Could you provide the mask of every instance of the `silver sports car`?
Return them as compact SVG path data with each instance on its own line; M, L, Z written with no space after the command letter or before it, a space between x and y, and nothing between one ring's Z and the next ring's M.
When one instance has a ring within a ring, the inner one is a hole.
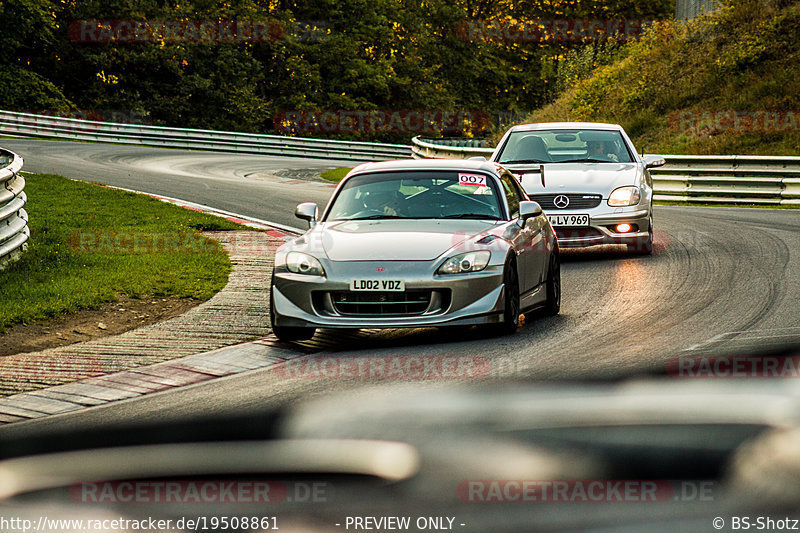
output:
M530 197L541 205L555 229L561 247L590 246L604 244L626 244L630 251L646 254L652 252L653 240L652 180L649 169L666 163L660 156L640 157L621 126L597 123L542 123L516 126L510 129L501 140L491 159L509 168L514 174Z
M546 314L557 314L560 307L560 265L556 235L539 205L529 199L511 173L500 165L485 162L444 160L412 160L362 164L351 171L340 183L320 218L315 203L298 204L295 215L308 221L310 228L303 236L286 243L277 250L271 288L272 327L278 338L285 340L309 339L317 328L380 328L490 324L504 332L514 332L521 313L541 307Z

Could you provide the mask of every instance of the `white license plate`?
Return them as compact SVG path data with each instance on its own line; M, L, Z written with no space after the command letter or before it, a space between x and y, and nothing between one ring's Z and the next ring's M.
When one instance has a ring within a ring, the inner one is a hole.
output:
M405 291L404 281L400 280L378 279L353 279L350 283L350 291L385 291L400 292Z
M548 215L548 218L552 226L588 226L590 223L590 218L588 214L574 214L564 215L558 214L560 215Z

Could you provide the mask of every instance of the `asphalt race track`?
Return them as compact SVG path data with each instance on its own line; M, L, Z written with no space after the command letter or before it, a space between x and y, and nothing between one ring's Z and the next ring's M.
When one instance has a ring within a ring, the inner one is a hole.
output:
M298 187L306 189L303 197L324 205L333 190L318 183L288 187L283 183L267 176L276 169L323 169L341 166L354 166L354 162L225 154L211 152L185 151L135 146L49 141L37 141L0 139L0 145L17 153L25 159L23 171L43 173L55 173L78 179L188 200L220 209L300 228L302 223L293 216Z
M629 376L644 372L663 372L668 362L688 349L709 350L721 356L748 347L759 349L774 341L800 341L800 210L675 207L657 207L655 213L657 235L654 255L647 257L628 256L617 249L563 253L563 303L560 317L532 319L512 337L490 337L481 332L426 329L386 332L373 336L357 350L341 348L335 356L440 356L461 355L486 357L493 377L541 380L588 379ZM294 206L301 201L325 202L332 189L321 184L284 183L245 177L274 169L332 167L342 162L218 154L137 147L2 139L0 145L23 155L26 171L55 173L179 198L288 225L301 226L292 216ZM414 383L340 378L285 379L266 369L77 412L9 426L0 430L0 435L22 434L33 424L70 427L136 420L154 420L202 411L207 414L266 408L334 391L364 387L365 396L378 387L405 387ZM449 386L456 379L427 380L426 386Z

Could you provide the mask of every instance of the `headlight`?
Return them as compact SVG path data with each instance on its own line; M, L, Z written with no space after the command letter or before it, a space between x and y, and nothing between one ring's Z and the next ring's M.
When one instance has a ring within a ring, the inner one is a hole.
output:
M293 251L286 254L285 260L287 269L293 273L320 276L324 276L324 270L320 262L314 257L308 254Z
M621 187L614 190L609 197L608 202L609 206L621 207L635 205L639 203L640 197L640 191L638 187Z
M437 271L438 274L454 274L470 272L475 272L483 270L487 266L491 256L491 252L487 251L474 251L460 254L447 259Z

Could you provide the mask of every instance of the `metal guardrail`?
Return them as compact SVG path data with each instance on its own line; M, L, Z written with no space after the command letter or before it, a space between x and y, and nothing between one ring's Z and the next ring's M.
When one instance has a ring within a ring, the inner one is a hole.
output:
M701 203L750 204L775 205L800 205L800 156L755 156L733 155L707 156L683 155L663 155L668 164L651 170L654 182L655 200ZM440 144L435 140L416 137L411 141L415 158L457 158L461 159L478 156L490 157L494 148L455 147Z
M0 270L11 260L17 258L26 245L30 235L30 231L27 225L28 215L23 207L28 200L23 190L26 182L19 172L23 165L23 159L15 153L0 149Z
M786 156L705 156L665 155L667 165L650 170L654 181L655 199L663 201L679 201L701 203L720 203L800 206L800 157Z
M413 157L417 159L436 158L452 159L450 158L463 159L479 156L489 157L494 152L494 148L471 146L454 146L451 144L446 144L446 139L428 139L420 137L414 137L412 140L412 149Z
M217 131L211 130L189 129L91 121L77 119L0 110L0 133L14 135L164 147L270 155L292 156L359 161L376 161L411 157L411 147L407 145L345 141Z

